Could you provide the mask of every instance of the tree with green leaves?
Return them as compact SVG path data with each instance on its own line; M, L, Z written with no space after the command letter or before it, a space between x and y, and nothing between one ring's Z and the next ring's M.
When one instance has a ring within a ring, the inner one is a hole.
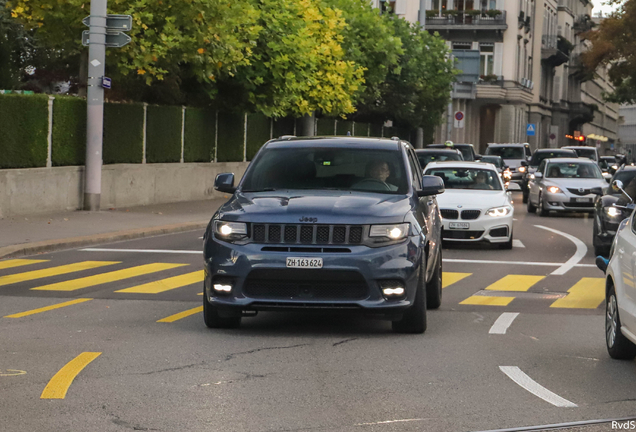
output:
M603 19L595 30L590 31L584 34L590 44L590 49L581 55L582 62L591 72L600 67L607 67L609 79L615 88L614 92L605 96L611 101L621 103L636 103L636 25L636 0L614 1L610 3L615 5L619 8L609 16Z

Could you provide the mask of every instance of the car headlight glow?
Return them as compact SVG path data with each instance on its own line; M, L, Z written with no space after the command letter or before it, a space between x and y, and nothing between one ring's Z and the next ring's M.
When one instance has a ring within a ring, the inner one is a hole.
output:
M615 207L609 207L605 209L606 214L610 216L611 217L616 217L621 215L622 214L621 210Z
M522 166L518 167L518 172L522 173L526 172L526 168L527 169L525 166Z
M561 192L560 188L559 188L555 186L551 186L547 188L550 193L557 193Z
M397 240L407 237L410 227L409 223L404 223L402 224L380 225L374 225L370 227L369 237L387 237L393 240Z
M501 217L506 216L511 213L512 209L512 207L508 206L501 206L503 207L492 208L487 211L486 214L490 216L497 217Z
M239 238L247 236L247 224L243 223L235 222L215 221L215 233L223 238Z

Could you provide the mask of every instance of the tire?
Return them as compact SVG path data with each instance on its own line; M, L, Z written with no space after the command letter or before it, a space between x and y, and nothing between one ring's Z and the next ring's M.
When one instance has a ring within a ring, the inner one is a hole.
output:
M513 232L511 232L511 234L510 239L506 242L498 245L499 247L499 249L510 250L513 248Z
M422 265L421 267L417 289L413 305L406 310L400 320L394 321L392 323L392 328L394 332L401 333L421 334L425 332L427 327L426 306L426 293L425 272Z
M545 217L549 215L549 211L544 208L544 201L542 196L540 193L539 197L537 209L537 211L540 217Z
M530 213L535 213L536 211L536 206L533 205L528 195L527 206L527 212Z
M597 223L598 222L594 221L593 232L593 237L594 255L597 256L602 255L600 256L608 257L610 252L611 246L603 245L597 245L598 239L598 228Z
M426 284L426 305L427 309L437 309L441 306L442 298L442 252L441 248L440 248L436 265L436 268L431 278L430 283Z
M237 328L240 326L241 320L241 316L233 317L221 317L218 312L218 308L212 305L207 301L206 296L204 290L203 301L203 309L204 321L207 327L212 328L222 328L226 329Z
M611 358L622 360L633 360L636 356L636 345L626 338L620 331L621 324L616 301L615 289L612 285L608 291L606 299L605 330L607 350Z

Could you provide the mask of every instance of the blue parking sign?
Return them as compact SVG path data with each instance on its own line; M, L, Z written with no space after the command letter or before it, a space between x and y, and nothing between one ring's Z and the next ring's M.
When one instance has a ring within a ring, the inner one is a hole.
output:
M536 124L527 124L527 136L535 136L536 128Z

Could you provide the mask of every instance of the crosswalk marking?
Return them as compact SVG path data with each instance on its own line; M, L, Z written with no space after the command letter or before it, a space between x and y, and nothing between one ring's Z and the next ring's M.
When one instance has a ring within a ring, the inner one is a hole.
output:
M544 276L516 275L507 275L487 287L486 290L499 291L527 291L531 287L546 277Z
M525 245L520 241L522 240L514 239L513 240L513 247L521 248L525 248Z
M0 277L0 286L12 284L60 275L97 268L110 265L118 264L121 262L103 261L85 261L82 262L65 265L39 270L3 276Z
M602 278L583 278L568 290L568 294L566 297L557 300L550 305L551 308L568 308L591 309L595 309L605 300L605 280Z
M51 284L30 289L34 290L55 291L74 291L80 289L139 276L188 265L189 264L178 264L152 263L121 270L95 275L58 283Z
M505 297L483 296L471 296L459 303L463 305L476 305L499 306L506 306L516 298L512 297Z
M194 272L169 278L160 280L137 286L116 291L114 292L127 293L156 294L189 285L202 282L204 279L204 270Z
M45 262L47 262L50 260L41 260L21 259L11 259L13 260L0 261L0 269L7 269L22 266Z
M80 298L82 299L77 299L69 301L48 306L23 312L5 316L4 318L20 318L52 310L85 302L93 300L89 298Z
M156 322L162 322L171 323L176 321L187 317L201 312L203 311L203 306L200 306L195 308L187 310L183 312L175 314L165 318L159 320Z
M442 275L442 288L445 288L467 277L472 275L472 273L447 272L443 272Z

